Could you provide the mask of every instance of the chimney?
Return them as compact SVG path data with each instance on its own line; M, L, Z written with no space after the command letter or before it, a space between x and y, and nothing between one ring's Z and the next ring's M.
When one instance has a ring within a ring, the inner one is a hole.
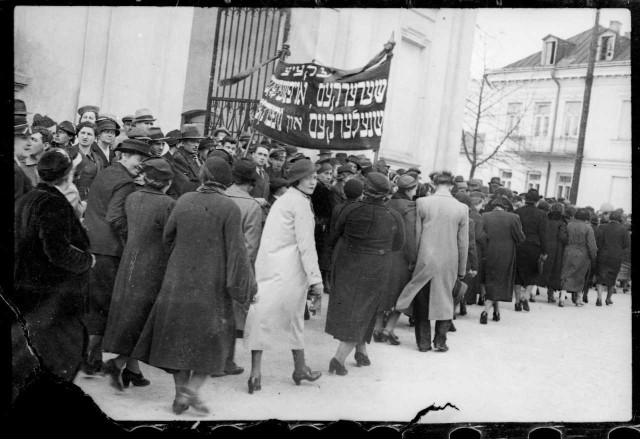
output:
M609 30L610 29L616 33L618 35L620 34L621 24L621 22L613 20L610 22Z

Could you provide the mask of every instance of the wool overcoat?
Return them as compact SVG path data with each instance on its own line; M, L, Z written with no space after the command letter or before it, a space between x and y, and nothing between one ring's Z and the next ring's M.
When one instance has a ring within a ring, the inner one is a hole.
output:
M567 228L566 222L560 212L550 212L547 216L546 232L545 236L546 242L547 258L544 264L543 272L538 281L537 285L548 288L552 290L560 290L560 280L562 268L564 248L568 241Z
M467 276L464 281L468 286L465 297L466 297L467 304L474 304L476 300L476 296L480 293L480 283L483 282L484 274L484 250L486 243L486 235L484 229L484 220L481 214L471 207L469 211L470 227L473 220L475 243L475 250L477 265L476 264L477 272L475 277Z
M6 292L8 298L26 323L25 329L17 318L17 314L11 314L12 334L12 354L14 395L18 388L23 388L28 374L35 365L33 354L25 341L26 328L31 347L35 349L45 367L64 380L72 381L82 360L87 339L85 326L82 321L84 296L92 261L89 249L89 239L73 209L63 194L55 187L46 183L41 183L18 200L15 211L14 272L14 290Z
M418 253L416 265L411 281L406 286L398 298L396 309L405 312L411 312L411 304L414 298L426 284L430 282L429 315L427 320L451 320L454 312L454 303L452 293L458 276L465 276L467 263L469 232L468 207L457 200L447 191L437 191L431 196L419 198L416 202L416 237Z
M387 292L393 252L402 250L405 239L404 224L400 214L386 205L383 200L364 199L345 206L335 224L335 237L341 239L341 243L335 248L331 273L331 291L326 323L325 332L342 341L353 342L369 342L373 331L373 318Z
M332 209L330 199L331 192L330 187L318 182L314 191L311 197L312 204L315 217L315 239L318 256L318 260L321 271L329 271L331 268L331 251L329 243L331 218L332 214Z
M486 289L486 300L499 301L511 302L513 295L513 289L515 281L516 245L525 239L518 215L500 210L493 210L482 215L484 220L484 228L486 236L486 245L484 254L485 266L484 280Z
M614 287L621 265L623 256L630 250L630 237L626 227L616 221L611 221L608 223L600 226L596 234L596 242L598 250L597 261L597 283L610 287Z
M87 200L90 188L98 173L108 166L103 160L93 149L94 142L86 155L80 151L82 160L74 171L75 173L73 181L77 187L82 201Z
M205 187L196 192L188 192L178 199L165 227L163 239L165 245L172 250L160 292L149 316L132 356L156 367L173 370L191 370L209 374L222 373L230 348L229 339L234 339L235 329L232 301L237 301L247 306L256 289L255 280L245 246L241 225L240 209L221 189Z
M182 148L180 146L173 155L171 159L173 163L173 168L186 177L187 181L183 183L181 189L183 193L195 191L200 185L199 175L200 167L193 155L190 154Z
M310 197L291 186L273 205L264 226L255 268L258 287L257 301L250 305L244 331L244 345L247 350L262 350L278 347L285 347L289 349L304 349L304 311L309 286L322 282L317 256L314 237L314 216L312 211Z
M535 204L528 204L519 208L515 212L520 218L523 232L525 236L525 241L516 246L516 283L519 285L536 285L539 276L538 271L538 260L541 254L547 254L546 243L546 226L547 218L544 212L533 205Z
M563 262L563 266L561 274L561 284L562 290L573 292L579 292L583 291L587 275L590 269L592 262L596 260L597 254L597 247L593 230L590 224L574 219L569 221L567 226L568 242L564 249Z
M393 309L400 294L411 278L412 271L415 265L416 259L415 235L416 221L416 206L415 201L410 200L402 193L396 192L391 199L387 202L387 206L399 213L403 220L405 235L405 243L401 250L393 252L391 257L392 261L387 290L383 297L379 308L381 310L388 311Z
M243 233L245 245L252 268L255 274L255 264L262 233L262 210L258 202L247 193L233 186L226 189L226 195L236 203L240 209L241 213L241 226ZM236 330L243 330L245 324L247 313L247 309L234 300L233 307L236 325Z
M128 227L127 242L122 257L113 290L103 342L103 349L108 352L130 356L135 346L160 289L165 273L168 255L162 240L164 228L175 203L173 199L158 190L148 188L144 188L129 195L124 203Z

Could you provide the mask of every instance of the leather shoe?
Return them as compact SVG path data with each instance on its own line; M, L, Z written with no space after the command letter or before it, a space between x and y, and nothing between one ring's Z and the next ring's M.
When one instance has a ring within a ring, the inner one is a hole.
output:
M426 347L420 347L417 349L421 352L426 352L432 350L432 348L430 345Z
M522 311L522 304L520 302L516 302L515 305L515 311Z
M497 322L500 321L500 313L495 311L493 313L493 320Z
M480 323L483 324L487 324L488 315L487 312L483 311L481 314L480 319Z
M292 379L293 379L296 385L300 385L301 380L305 380L314 381L320 378L323 374L319 371L312 371L307 365L303 372L298 372L294 371L292 375Z
M523 310L528 312L530 311L529 304L526 299L523 299L522 302L522 308Z
M373 338L375 342L385 342L387 341L387 337L386 334L381 331L374 331L373 334Z
M448 332L457 332L457 328L455 327L453 323L451 323L448 329Z
M436 352L445 352L449 350L448 345L447 347L446 343L442 343L444 344L434 344L434 348Z
M330 362L329 369L329 373L331 374L335 372L338 376L339 375L343 376L348 374L348 370L336 359L332 358Z

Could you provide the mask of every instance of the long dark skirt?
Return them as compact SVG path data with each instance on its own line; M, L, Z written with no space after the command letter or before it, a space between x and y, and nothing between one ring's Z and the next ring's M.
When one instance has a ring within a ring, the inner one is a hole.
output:
M392 265L390 270L387 289L383 295L379 307L379 311L390 311L394 308L400 294L404 288L411 279L412 273L410 270L403 251L393 252L391 257L392 261Z
M111 299L120 261L120 257L96 254L96 264L90 272L89 277L88 312L86 319L87 328L90 335L104 335L107 322Z
M541 252L540 246L534 243L529 242L525 242L516 246L516 275L515 284L524 286L531 285L536 285L538 278L538 262Z
M598 284L605 285L609 288L614 287L616 283L617 278L621 268L622 260L618 258L602 257L598 258L597 267L596 283Z

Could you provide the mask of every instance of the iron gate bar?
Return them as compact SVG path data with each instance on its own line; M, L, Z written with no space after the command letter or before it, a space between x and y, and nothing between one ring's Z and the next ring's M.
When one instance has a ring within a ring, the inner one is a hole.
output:
M242 56L239 57L240 65L238 71L245 70L248 66L248 47L246 51L247 55L244 65L243 66L242 60ZM242 34L241 51L241 55L244 50L244 45L245 37L247 33L245 30ZM249 13L246 13L244 19L244 28L246 31L247 25L247 21ZM245 81L241 81L242 85L242 90L241 97L242 95L244 98ZM238 91L240 88L240 83L238 83ZM250 39L248 39L248 45L250 45ZM251 27L248 29L252 29Z
M216 66L217 58L217 47L219 40L219 30L220 26L221 18L220 10L218 10L216 21L215 35L214 40L214 48L212 58L212 62L210 72L210 76L208 93L207 98L207 109L205 117L204 136L209 136L209 125L211 117L211 105L210 98L213 92L213 86L214 74Z

